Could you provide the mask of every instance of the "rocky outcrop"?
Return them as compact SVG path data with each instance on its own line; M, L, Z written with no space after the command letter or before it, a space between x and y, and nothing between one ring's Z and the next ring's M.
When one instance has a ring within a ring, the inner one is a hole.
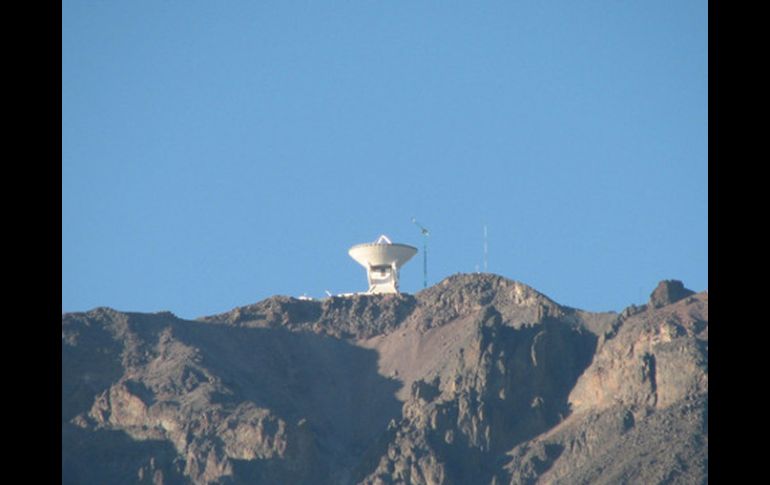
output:
M116 442L114 454L141 453L124 445L147 442L170 444L175 452L160 457L151 452L138 461L141 465L132 475L135 480L141 469L160 470L158 477L183 476L191 483L220 483L248 478L267 483L335 483L334 476L355 465L359 456L400 407L393 395L398 385L376 373L376 354L334 338L303 332L292 333L284 329L234 328L180 320L166 315L126 314L103 309L87 313L66 315L63 322L63 377L67 385L63 391L63 426L71 436L80 431L119 431L133 440ZM118 377L101 388L94 388L91 403L71 398L69 389L74 389L89 376L69 366L68 355L78 353L79 343L93 340L91 334L110 335L118 371L109 375ZM89 469L93 457L86 448L76 454L77 443L63 442L63 448L71 450L73 458L64 469L65 478L82 477L72 482L98 483L102 480ZM357 399L362 387L369 393L364 399Z
M599 409L615 405L631 406L640 412L646 409L662 409L687 397L708 393L708 297L705 292L664 307L643 311L623 320L616 333L601 337L593 363L577 383L570 396L574 412L586 409Z
M105 308L62 316L62 421L63 483L311 483L315 484L614 483L705 483L707 450L708 336L708 297L663 281L647 306L630 307L621 313L592 313L561 306L526 285L494 275L456 275L414 295L358 295L317 301L278 297L191 322L169 314L124 313Z
M574 382L590 361L596 337L578 326L563 325L557 320L547 318L516 328L507 325L501 314L491 307L485 307L472 324L477 335L472 344L456 354L456 360L437 373L414 382L410 397L404 405L402 418L395 426L387 451L381 456L376 470L365 479L363 483L488 483L498 477L497 463L501 455L517 444L541 434L561 421L569 412L566 399Z
M511 460L506 466L513 483L707 483L708 419L708 295L704 292L656 309L650 306L621 318L611 331L600 337L592 363L579 378L569 396L571 415L552 430L510 451ZM539 451L549 446L560 453L555 458Z
M658 285L653 292L650 297L649 305L656 309L676 302L694 294L694 292L685 288L682 282L678 280L663 280Z
M415 308L416 300L412 295L402 294L385 294L377 295L358 294L344 297L335 296L322 300L305 300L282 296L273 297L253 305L238 308L229 312L199 319L203 322L253 328L284 328L294 331L305 331L332 336L338 338L365 338L392 331L402 323Z

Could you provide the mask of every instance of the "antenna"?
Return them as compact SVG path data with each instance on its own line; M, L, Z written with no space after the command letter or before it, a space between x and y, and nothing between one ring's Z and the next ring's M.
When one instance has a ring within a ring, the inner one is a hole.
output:
M487 226L488 225L484 224L483 229L483 234L484 238L483 242L484 256L483 264L484 268L484 272L487 273L488 271L488 251L487 230Z
M351 257L366 269L369 285L368 294L399 293L398 287L399 269L418 252L417 248L403 244L393 243L387 236L382 235L375 242L354 245L348 252Z
M428 230L417 221L415 217L412 217L412 222L420 228L421 233L423 236L423 256L424 284L424 288L427 288L427 257L428 253L427 244L427 239L430 234Z

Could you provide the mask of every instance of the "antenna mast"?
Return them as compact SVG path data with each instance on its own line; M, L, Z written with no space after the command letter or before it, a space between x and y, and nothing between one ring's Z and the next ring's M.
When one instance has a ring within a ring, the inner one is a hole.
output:
M484 268L484 272L487 273L488 271L488 252L487 231L487 226L485 223L483 227L484 245L484 258L483 262Z
M418 226L423 236L423 261L424 283L424 288L427 288L427 258L428 250L427 241L430 234L428 230L417 221L415 217L411 218L413 223Z

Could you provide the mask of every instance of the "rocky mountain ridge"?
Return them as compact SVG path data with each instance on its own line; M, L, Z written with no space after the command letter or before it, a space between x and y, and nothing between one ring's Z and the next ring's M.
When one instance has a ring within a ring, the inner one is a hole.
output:
M105 308L62 316L62 425L63 483L367 483L461 484L544 483L707 483L708 434L708 293L694 293L675 281L662 281L647 304L620 312L593 313L562 306L524 284L489 274L455 275L414 295L358 295L313 301L277 296L224 313L189 322L168 313L149 314L120 312Z

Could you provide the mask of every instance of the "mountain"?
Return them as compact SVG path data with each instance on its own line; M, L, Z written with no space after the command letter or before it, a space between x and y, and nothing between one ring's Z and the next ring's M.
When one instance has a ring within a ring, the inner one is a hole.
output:
M708 294L689 291L679 281L661 281L646 305L628 307L622 312L593 313L563 306L522 283L489 274L459 274L413 295L360 295L309 300L278 296L225 313L187 321L168 313L130 313L104 308L62 315L62 483L241 484L453 484L708 483Z

